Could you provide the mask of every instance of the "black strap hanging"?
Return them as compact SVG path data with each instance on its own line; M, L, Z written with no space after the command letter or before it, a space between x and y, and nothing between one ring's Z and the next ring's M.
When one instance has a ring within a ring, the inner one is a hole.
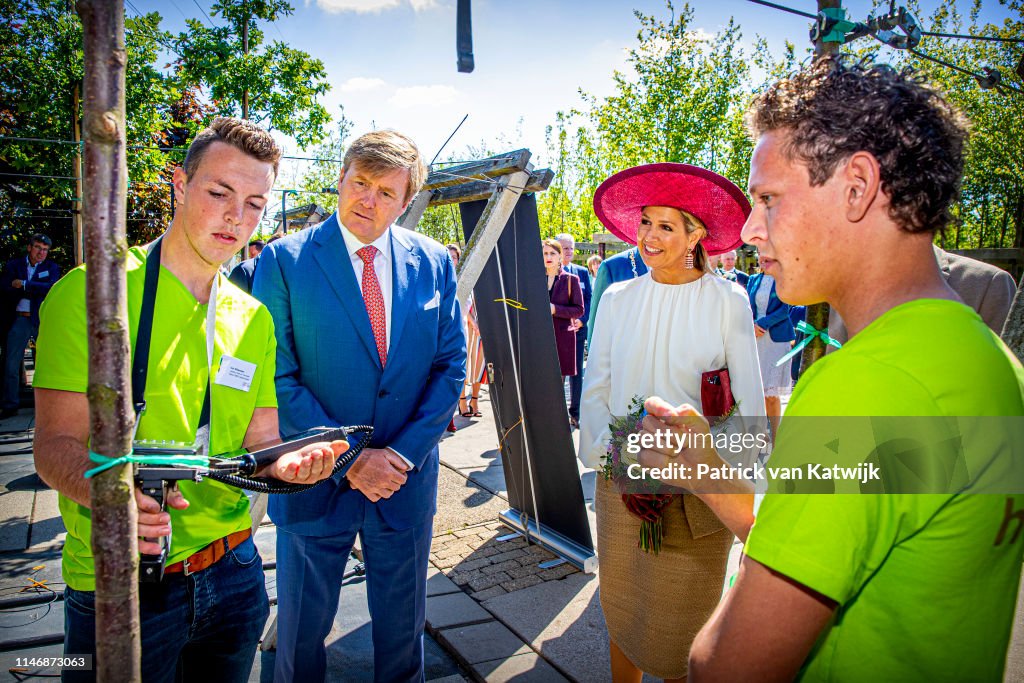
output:
M143 298L134 350L131 375L132 379L132 400L136 415L136 430L146 407L145 393L156 296L159 278L162 237L152 245L147 258ZM210 380L208 376L204 400L197 429L210 424ZM214 300L209 305L217 305Z

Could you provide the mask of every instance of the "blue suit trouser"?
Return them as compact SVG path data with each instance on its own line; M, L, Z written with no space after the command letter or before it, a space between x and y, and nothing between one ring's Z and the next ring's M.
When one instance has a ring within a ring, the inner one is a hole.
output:
M30 318L18 315L14 319L6 340L6 347L2 408L18 408L20 403L21 371L25 350L30 339L36 337L38 333L38 328Z
M333 536L313 537L291 533L277 527L278 625L274 679L276 683L314 683L326 680L326 642L337 612L344 568L357 534L360 538L365 563L374 652L374 681L390 683L418 683L424 680L423 632L425 624L426 576L432 533L432 514L419 525L405 530L392 529L380 514L377 505L363 499L362 516Z
M577 374L569 377L570 395L569 415L579 420L580 414L580 406L584 373L584 351L588 329L584 327L577 331L576 338L576 362Z

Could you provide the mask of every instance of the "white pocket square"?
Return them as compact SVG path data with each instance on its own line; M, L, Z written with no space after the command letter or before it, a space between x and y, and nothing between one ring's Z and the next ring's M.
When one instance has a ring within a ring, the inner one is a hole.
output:
M435 291L433 297L423 306L423 310L428 310L436 308L440 305L441 297L440 291Z

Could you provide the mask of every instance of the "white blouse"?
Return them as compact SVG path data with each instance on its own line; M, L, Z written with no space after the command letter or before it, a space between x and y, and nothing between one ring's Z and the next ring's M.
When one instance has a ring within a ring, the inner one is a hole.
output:
M625 416L632 398L658 396L675 406L686 402L701 408L700 383L702 373L728 367L733 395L747 432L766 428L764 398L755 341L752 316L746 291L735 283L710 273L688 284L672 285L656 283L649 274L612 285L604 293L597 313L583 384L580 426L580 458L585 466L597 469L607 449L612 416ZM756 454L756 450L740 459L749 463Z

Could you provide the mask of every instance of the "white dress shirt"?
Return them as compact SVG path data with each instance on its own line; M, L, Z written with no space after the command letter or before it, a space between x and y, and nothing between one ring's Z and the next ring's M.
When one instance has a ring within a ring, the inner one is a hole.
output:
M390 225L371 245L377 249L373 263L374 270L380 287L385 309L385 318L386 342L389 352L391 343L392 281L392 252L390 234ZM338 222L355 274L357 284L362 294L362 281L364 266L362 259L356 252L367 245L363 243L340 222ZM413 470L414 464L407 458L390 446L386 448L399 456L407 465L409 470Z
M26 278L23 282L22 288L24 292L27 282L31 280L38 265L33 265L30 260L26 256L27 265L28 269ZM16 312L23 312L27 313L31 311L31 301L27 298L21 298L16 307Z

